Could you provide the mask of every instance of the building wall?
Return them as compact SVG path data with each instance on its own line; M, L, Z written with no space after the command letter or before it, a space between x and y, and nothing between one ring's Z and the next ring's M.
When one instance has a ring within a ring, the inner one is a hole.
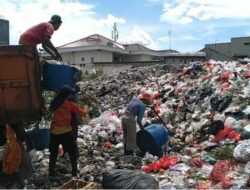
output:
M113 54L112 52L104 51L82 51L78 52L71 52L61 53L62 56L64 61L70 64L77 65L84 65L92 63L101 62L113 62Z
M211 48L206 48L206 60L212 59L218 61L231 61L232 59L231 54L230 56L223 54L218 51L214 51L216 50Z
M176 65L185 64L183 65L190 63L190 62L203 61L206 59L202 57L165 57L165 63L171 65Z
M234 58L234 56L239 57L250 57L250 37L242 37L240 38L232 38L231 41L231 54Z
M121 55L121 58L122 62L130 62L145 61L151 61L153 60L153 56L149 55Z
M231 52L231 43L217 43L215 44L207 44L205 45L206 57L207 60L211 59L221 61L230 61L232 59Z
M249 59L250 55L250 37L240 37L238 38L231 38L231 42L227 43L207 44L205 46L205 51L207 56L206 59L213 59L219 61L230 61L234 59L248 57Z
M7 20L0 19L0 44L4 44L9 45L9 21Z

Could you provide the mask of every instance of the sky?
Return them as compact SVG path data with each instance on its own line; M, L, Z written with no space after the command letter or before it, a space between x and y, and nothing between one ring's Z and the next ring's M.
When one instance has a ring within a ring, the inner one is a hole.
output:
M62 17L63 22L59 30L54 33L51 40L54 45L58 46L81 39L93 34L99 34L111 39L111 33L115 22L119 33L117 42L124 44L131 44L138 43L153 50L162 50L173 49L182 52L195 52L201 50L207 44L230 42L232 37L243 37L250 36L250 1L246 0L146 0L0 0L0 18L9 20L10 28L10 44L14 45L18 44L20 34L32 26L41 22L45 22L49 21L52 15L57 14Z

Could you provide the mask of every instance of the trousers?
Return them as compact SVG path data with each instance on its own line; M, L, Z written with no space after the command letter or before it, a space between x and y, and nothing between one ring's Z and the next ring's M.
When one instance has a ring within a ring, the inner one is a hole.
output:
M56 162L58 154L58 148L61 143L62 145L64 150L69 153L70 158L71 162L72 172L72 176L77 176L77 152L76 143L71 132L67 132L69 133L59 134L50 134L50 144L49 148L50 152L49 165L49 175L53 175L55 171Z

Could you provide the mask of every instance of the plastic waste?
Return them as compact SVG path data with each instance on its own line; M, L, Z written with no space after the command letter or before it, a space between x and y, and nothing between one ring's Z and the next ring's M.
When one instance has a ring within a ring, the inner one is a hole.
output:
M248 174L250 174L250 161L248 161L244 168L244 172Z
M224 180L224 179L227 175L228 174L235 169L235 166L232 161L226 160L221 160L217 162L216 162L210 175L210 179L216 182L220 182Z
M170 166L170 168L169 166L170 170L178 171L182 172L186 172L191 168L189 166L184 163L178 163L178 164Z
M214 164L218 161L216 159L208 155L205 155L203 158L203 160L211 164Z
M247 162L250 161L250 140L246 140L242 141L236 146L234 150L233 155L235 159L243 162Z
M114 169L107 172L103 173L103 178L102 185L103 189L159 189L159 184L154 177L150 176L152 175L145 174L135 170L118 169Z

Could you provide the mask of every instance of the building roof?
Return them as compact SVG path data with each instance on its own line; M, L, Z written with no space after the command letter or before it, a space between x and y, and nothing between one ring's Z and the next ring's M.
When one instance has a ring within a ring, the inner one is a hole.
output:
M62 52L84 51L96 50L100 50L111 51L123 54L138 55L140 55L145 54L143 55L159 56L204 56L204 54L199 52L200 53L179 53L178 51L170 49L168 50L162 50L158 51L152 50L142 45L138 44L121 44L103 36L98 34L94 34L87 37L68 43L58 47L59 51Z
M72 42L66 44L58 47L59 48L71 48L92 46L105 46L117 48L123 49L125 50L124 46L116 42L98 34L94 34L84 38L83 38L79 40Z

